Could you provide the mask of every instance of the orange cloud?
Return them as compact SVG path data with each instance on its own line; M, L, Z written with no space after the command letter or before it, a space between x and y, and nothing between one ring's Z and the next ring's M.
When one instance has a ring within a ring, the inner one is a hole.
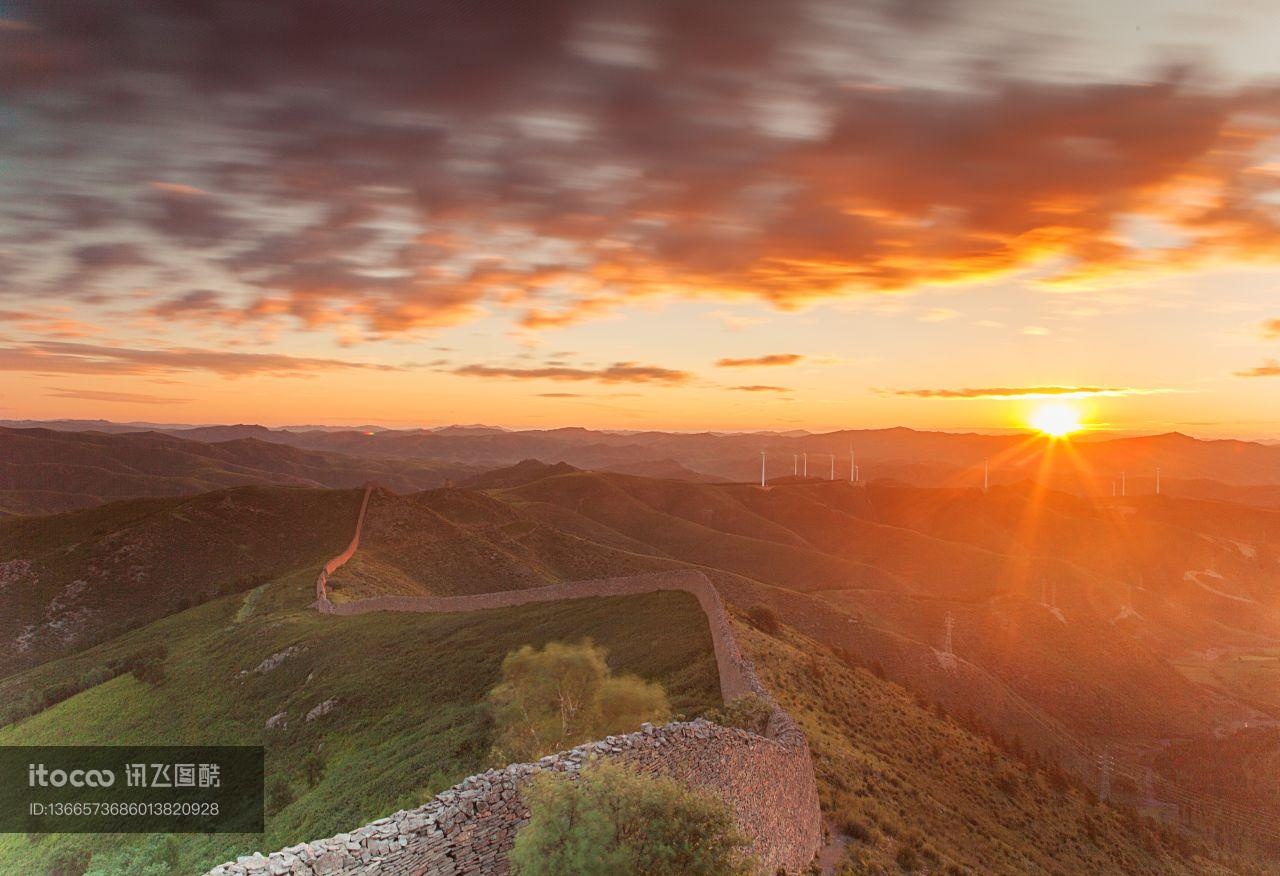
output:
M157 404L184 404L192 402L192 398L180 398L134 393L89 390L69 388L49 387L45 395L53 397L114 403Z
M771 385L742 385L729 387L730 390L748 392L788 392L792 390L786 387Z
M596 381L604 383L646 383L679 384L687 382L693 377L689 372L627 362L620 362L601 369L585 369L559 366L527 368L471 365L454 369L451 373L464 376L528 379L542 379L560 381Z
M1272 359L1267 359L1262 365L1246 370L1235 372L1236 376L1250 378L1280 376L1280 361Z
M802 354L787 353L785 354L768 354L755 357L739 358L723 358L716 361L716 367L748 367L771 366L783 366L795 364L806 358Z
M208 371L227 377L264 374L280 376L301 376L318 371L361 369L388 371L403 370L394 366L272 354L246 353L189 348L139 349L59 342L42 342L23 346L0 347L0 370L42 373L131 375L189 371Z
M1169 393L1177 390L1160 388L1146 389L1126 387L1070 386L1028 386L949 389L921 389L893 390L889 394L906 397L956 399L999 399L1053 397L1112 397Z

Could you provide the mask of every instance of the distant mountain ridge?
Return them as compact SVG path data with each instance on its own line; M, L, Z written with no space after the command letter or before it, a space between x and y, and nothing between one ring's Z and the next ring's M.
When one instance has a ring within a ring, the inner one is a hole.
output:
M475 466L420 460L394 460L351 457L331 452L303 449L259 438L258 427L227 427L209 436L220 440L196 441L157 432L110 433L0 428L0 515L46 513L91 507L109 501L141 497L189 495L229 486L268 484L319 487L354 487L374 479L394 489L409 491L437 486L476 473Z
M979 486L986 463L991 485L1033 481L1050 488L1086 495L1154 494L1158 470L1162 493L1280 508L1280 445L1232 439L1201 440L1176 432L1148 436L1086 439L1060 442L1026 434L1000 435L919 431L905 428L836 431L826 434L608 431L572 427L515 431L487 426L452 426L433 429L316 429L298 431L242 424L112 433L123 442L142 434L209 443L252 439L263 444L346 457L338 469L384 469L391 460L408 469L429 465L443 473L439 480L396 481L397 489L420 488L530 459L587 470L614 471L685 480L758 482L763 450L767 478L772 480L805 471L811 476L847 481L856 462L861 480L895 481L916 486ZM21 496L0 505L12 511L81 507ZM322 486L344 486L350 483L303 474ZM240 481L208 482L205 489ZM78 433L106 435L106 429ZM257 482L298 482L258 478ZM70 429L44 430L67 435Z

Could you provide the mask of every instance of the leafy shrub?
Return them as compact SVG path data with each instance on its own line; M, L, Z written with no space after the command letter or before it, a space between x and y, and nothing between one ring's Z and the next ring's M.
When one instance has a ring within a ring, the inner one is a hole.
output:
M79 684L82 690L86 690L110 680L116 676L107 666L98 666L90 669L81 674Z
M767 635L776 636L781 632L781 625L775 613L765 605L755 605L746 610L746 616L750 624Z
M612 677L606 664L604 650L587 641L577 645L551 641L541 651L527 645L507 655L502 664L502 680L487 696L497 728L495 752L502 760L526 761L613 733L639 728L644 721L664 722L670 714L670 707L662 685L631 676Z
M163 644L145 648L130 655L119 664L123 672L130 672L140 681L154 686L163 682L166 676L164 665L168 655L168 650Z
M1018 776L1010 770L1002 770L994 779L995 786L1007 796L1012 798L1018 796L1020 784Z
M839 814L837 825L840 831L847 836L862 843L869 843L873 838L872 828L854 813L846 811Z
M292 787L286 779L281 776L275 776L267 787L265 801L265 810L267 815L273 816L284 810L297 799Z
M904 842L899 846L895 855L895 861L904 872L911 872L917 869L920 865L920 856L917 846L913 843Z
M89 851L81 849L62 851L52 860L47 869L48 876L84 876L90 863L92 855Z
M80 692L80 688L76 684L69 682L65 682L45 687L42 693L43 708L48 708L71 697Z
M584 876L639 876L725 876L752 872L751 862L742 854L746 842L738 833L728 806L716 798L687 789L671 779L648 777L620 765L604 763L586 769L576 782L562 774L547 773L536 778L524 794L532 812L529 820L518 832L509 860L517 876L558 876L567 872Z

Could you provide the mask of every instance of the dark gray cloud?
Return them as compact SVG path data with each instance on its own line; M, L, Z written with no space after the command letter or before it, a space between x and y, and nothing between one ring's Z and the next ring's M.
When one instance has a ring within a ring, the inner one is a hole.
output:
M155 305L149 311L152 315L167 318L182 318L194 315L203 316L222 313L225 309L220 294L207 288L190 291Z
M878 79L897 33L907 46L959 23L975 4L924 0L826 4L696 0L647 3L556 0L536 4L403 0L354 9L347 0L114 2L87 5L35 1L18 7L24 27L0 30L0 84L14 99L23 167L1 209L11 218L45 208L51 238L80 267L67 286L105 289L104 272L124 266L150 270L157 312L190 287L226 289L227 307L187 308L189 319L246 321L290 318L310 328L357 327L373 336L454 323L492 307L510 309L526 329L554 329L606 314L639 296L753 296L786 308L826 296L991 275L1054 259L1068 276L1141 266L1145 254L1115 232L1127 216L1153 214L1183 236L1175 257L1276 253L1280 230L1271 207L1275 177L1242 178L1267 138L1280 131L1280 99L1268 88L1209 89L1185 69L1159 74L1146 84L1032 80L976 61L968 78L887 87ZM116 226L154 235L154 251L82 240ZM1202 202L1177 199L1174 190L1192 178L1218 193ZM24 261L38 277L42 252Z

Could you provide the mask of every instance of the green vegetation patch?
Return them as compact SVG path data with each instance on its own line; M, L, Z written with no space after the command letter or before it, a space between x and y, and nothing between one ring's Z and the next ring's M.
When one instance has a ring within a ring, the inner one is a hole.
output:
M133 631L104 644L0 681L0 700L86 680L102 680L0 731L0 744L264 744L267 748L268 821L265 836L173 836L160 841L144 836L0 836L0 872L48 873L56 860L81 850L93 853L88 873L195 872L253 850L268 850L341 832L400 809L416 806L466 776L490 767L495 732L485 694L499 682L503 657L522 646L589 639L606 651L609 669L661 684L676 715L697 716L719 705L718 680L706 619L691 596L673 591L633 597L596 598L461 614L378 613L354 617L323 616L304 609L280 607L283 594L303 589L305 573L269 585L251 614L243 616L243 595L225 596ZM93 673L97 666L123 668L133 655L162 643L167 649L159 670Z

